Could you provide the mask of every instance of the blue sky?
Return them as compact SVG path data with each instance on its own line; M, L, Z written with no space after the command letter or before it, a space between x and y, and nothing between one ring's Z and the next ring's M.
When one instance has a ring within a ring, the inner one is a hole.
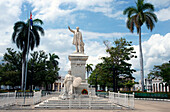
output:
M44 23L43 27L45 30L46 35L41 38L41 43L39 47L34 50L44 50L48 53L56 53L60 58L60 75L65 75L66 71L70 68L70 64L68 60L68 55L72 53L75 49L72 43L73 34L67 29L68 25L74 30L78 25L83 35L83 39L85 44L85 52L89 57L87 63L97 64L97 63L101 62L100 57L107 55L105 51L105 47L103 44L103 40L108 40L112 42L117 38L123 37L132 42L138 56L138 36L135 31L133 34L126 28L126 17L122 13L126 7L135 5L135 0L0 0L0 12L1 16L0 21L0 33L1 37L0 46L0 60L6 51L6 47L11 47L18 51L15 45L11 41L11 37L13 30L13 26L15 22L20 20L25 22L29 17L29 12L32 11L33 15L33 19L38 18L42 19ZM148 31L145 25L143 25L142 30L142 42L143 47L144 59L145 77L154 66L155 65L159 65L170 60L170 32L169 28L170 24L170 0L144 0L151 3L155 6L155 12L157 15L159 21L155 25L155 27L152 32ZM139 59L134 59L129 63L132 63L134 69L139 70L139 64ZM138 70L137 72L133 74L136 78L137 81L141 78Z

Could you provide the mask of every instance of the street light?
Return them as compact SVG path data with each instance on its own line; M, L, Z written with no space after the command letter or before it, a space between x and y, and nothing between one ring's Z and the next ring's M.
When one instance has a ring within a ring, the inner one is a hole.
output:
M30 92L32 92L33 88L33 77L34 73L33 69L34 67L34 63L32 61L31 68L31 87Z
M113 91L116 92L116 89L115 84L116 86L115 81L116 83L115 78L115 68L114 64L112 68L113 72Z
M96 79L95 90L97 93L97 73L96 75Z

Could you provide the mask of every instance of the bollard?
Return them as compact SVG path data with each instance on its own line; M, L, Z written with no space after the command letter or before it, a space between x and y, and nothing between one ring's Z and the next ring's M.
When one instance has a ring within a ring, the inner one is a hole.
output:
M91 109L91 92L89 92L89 109Z
M128 106L127 101L127 95L129 95L125 93L125 104L123 105Z
M117 103L119 104L120 95L120 91L118 91L118 102Z
M81 104L80 99L81 101L80 96L81 98L80 94L78 99L79 101L79 108L81 108Z
M46 94L46 109L47 107L47 92Z

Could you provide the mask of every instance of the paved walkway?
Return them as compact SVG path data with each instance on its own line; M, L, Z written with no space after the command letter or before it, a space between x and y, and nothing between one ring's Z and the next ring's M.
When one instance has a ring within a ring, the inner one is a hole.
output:
M170 110L170 102L156 101L149 101L139 100L135 100L135 110L44 110L46 109L38 110L32 110L34 109L26 110L0 110L0 112L169 112Z

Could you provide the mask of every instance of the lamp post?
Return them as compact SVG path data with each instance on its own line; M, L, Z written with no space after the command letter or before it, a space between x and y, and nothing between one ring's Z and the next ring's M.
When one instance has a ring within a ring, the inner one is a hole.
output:
M32 61L31 68L31 87L30 92L32 92L33 88L33 78L34 72L33 67L34 69L34 63Z
M115 81L116 83L115 78L115 68L114 64L112 68L113 72L113 91L116 92L116 87L114 86L116 85Z
M95 90L97 93L97 73L96 75L96 79Z

